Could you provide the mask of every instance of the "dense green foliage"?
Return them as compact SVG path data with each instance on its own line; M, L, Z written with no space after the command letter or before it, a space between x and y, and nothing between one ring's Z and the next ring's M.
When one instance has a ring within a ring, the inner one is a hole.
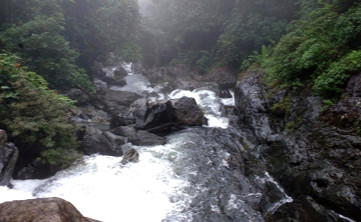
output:
M355 2L354 4L340 4L337 0L334 4L324 4L313 10L304 10L304 14L301 19L291 24L287 33L276 46L274 50L269 68L270 73L281 82L290 85L297 83L308 84L313 85L315 92L327 97L337 97L342 91L351 75L361 71L361 5Z
M95 61L101 61L105 60L109 53L112 52L126 60L133 61L139 60L141 56L137 42L137 34L140 21L140 17L138 7L135 0L76 0L74 1L65 1L61 4L63 8L65 17L65 37L69 40L71 47L80 53L79 62L81 65L89 70Z
M159 63L163 64L173 60L173 62L184 62L194 64L203 71L216 64L223 64L238 69L244 60L255 51L258 51L264 45L268 45L278 40L284 31L287 24L294 17L298 7L297 1L285 0L281 1L277 0L271 0L257 1L245 0L241 1L235 0L212 0L205 2L201 0L160 0L148 5L147 16L153 19L153 25L160 30L155 37L162 40L156 51L159 56Z
M71 105L70 100L54 91L48 89L48 82L50 88L57 89L62 92L75 87L92 91L91 76L87 74L95 63L107 61L109 54L128 60L139 60L141 56L136 36L140 19L136 0L0 0L0 72L0 128L7 130L11 140L20 148L20 159L27 161L35 161L55 169L64 168L79 156L75 150L78 144L73 134L75 130L74 126L68 122L70 116L69 111Z
M19 0L17 1L2 1L2 5L7 4L11 5L12 12L19 12L20 16L9 15L10 18L4 17L3 19L10 22L1 24L4 29L0 34L0 48L16 53L21 58L23 63L31 70L41 74L50 83L52 87L63 88L67 88L76 85L80 85L84 87L90 88L90 81L84 70L78 67L75 62L79 54L69 47L69 43L65 38L63 34L64 28L64 17L61 9L58 3L54 0L41 1L33 0L24 2Z
M47 89L47 82L40 76L33 72L30 72L19 64L19 58L7 53L0 53L0 127L8 132L10 140L16 143L20 150L20 157L25 156L31 157L41 164L57 168L63 168L69 166L78 156L75 149L78 145L74 135L75 130L74 126L68 123L69 119L69 110L72 106L72 101L53 90Z
M135 0L10 0L0 1L0 9L2 13L0 17L0 48L14 53L22 59L22 63L45 78L52 88L61 88L65 89L76 86L91 89L91 84L85 70L79 67L79 65L89 71L96 60L101 61L105 60L107 55L112 52L126 60L136 60L141 58L139 48L135 43L135 35L139 21L138 7Z

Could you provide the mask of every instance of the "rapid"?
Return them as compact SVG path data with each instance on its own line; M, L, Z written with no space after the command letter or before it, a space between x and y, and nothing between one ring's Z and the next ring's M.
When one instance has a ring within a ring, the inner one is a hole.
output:
M194 98L205 114L208 123L200 127L189 127L166 136L167 141L166 145L150 146L136 146L129 144L140 153L140 162L124 165L120 163L122 157L98 155L85 156L68 169L59 172L52 177L41 180L12 180L13 188L0 187L0 203L7 201L46 197L59 197L69 201L85 216L106 222L129 221L147 221L151 222L164 221L264 221L264 215L268 212L274 212L279 206L292 200L272 177L265 171L260 175L247 175L242 164L242 153L247 149L238 140L242 133L234 129L231 119L226 115L225 107L234 106L234 98L223 99L210 89L202 88L190 90L186 89L178 89L168 94L161 94L161 86L152 86L144 75L134 73L132 65L123 63L123 67L129 72L126 78L127 85L115 88L119 90L130 91L146 95L150 101L181 98L185 96ZM268 190L277 194L269 197ZM113 69L109 69L110 74Z

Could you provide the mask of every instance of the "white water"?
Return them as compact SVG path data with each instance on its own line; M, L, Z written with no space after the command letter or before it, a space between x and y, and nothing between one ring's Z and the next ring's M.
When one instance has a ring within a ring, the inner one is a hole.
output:
M189 200L182 190L189 185L185 179L180 177L173 171L174 165L180 154L176 149L182 141L181 138L172 138L166 146L144 147L135 147L141 153L139 163L122 166L120 163L121 157L116 157L96 155L84 157L83 163L74 166L67 170L62 171L50 178L43 180L27 180L23 181L17 180L12 181L15 188L11 190L5 187L0 187L1 196L0 202L24 199L44 197L59 197L69 201L85 216L107 222L130 221L150 221L158 222L167 217L177 215L177 218L189 219L189 215L179 215L180 211L188 206Z
M261 181L262 183L269 182L273 183L277 188L283 195L284 197L280 200L274 203L270 206L269 205L268 212L269 212L273 214L279 207L286 203L288 203L293 202L293 201L292 197L288 196L284 189L276 182L274 178L270 176L268 172L264 172L264 177L260 177L256 176L256 179Z
M126 221L138 221L159 222L166 218L172 218L172 221L191 221L191 215L181 211L189 208L191 198L184 190L190 185L186 178L179 177L175 171L177 161L182 154L177 150L185 140L181 135L170 136L166 145L151 147L135 147L141 155L139 163L124 166L120 165L121 157L116 157L96 155L84 157L81 162L66 170L59 172L53 177L43 180L13 180L14 189L0 187L0 203L6 201L47 197L59 197L69 201L85 216L107 222ZM147 79L143 76L132 71L130 64L123 64L123 68L130 74L126 77L127 85L123 87L115 87L114 90L125 90L141 94L155 92L156 96L152 99L156 101L166 99L176 99L185 96L194 98L204 112L208 120L208 127L215 127L228 128L228 118L222 117L221 108L223 102L214 92L207 90L175 90L169 96L160 94L161 86L151 88ZM115 68L107 68L107 75L114 73Z
M229 122L228 118L222 116L221 108L222 104L222 99L219 98L213 91L201 89L196 89L192 91L186 90L179 90L179 89L170 93L168 96L171 99L178 99L184 96L194 98L203 111L205 116L208 120L207 126L211 127L228 128ZM232 96L232 98L225 102L230 104L234 104L234 100Z
M186 143L193 143L183 133L177 133L168 137L168 142L165 146L143 147L134 147L140 154L140 162L124 166L120 165L121 157L115 157L96 155L84 157L82 162L75 165L69 169L60 172L50 178L43 180L27 180L23 181L13 180L14 189L9 189L5 187L0 187L0 202L43 197L59 197L69 201L85 216L106 222L125 221L137 222L152 221L158 222L163 220L170 221L192 221L191 204L191 199L197 196L197 193L207 193L208 187L192 184L188 180L190 175L196 177L197 171L188 171L178 164L185 161L181 147ZM234 98L221 99L212 91L203 89L187 90L176 90L168 95L160 94L162 86L150 87L148 81L144 76L134 73L131 68L131 64L123 64L123 68L127 70L129 74L126 78L127 86L116 88L116 90L125 90L142 94L143 92L152 93L153 101L176 99L185 96L194 98L203 111L208 120L207 127L227 128L229 123L228 118L222 116L222 105L230 106L234 105ZM252 218L250 214L243 209L245 203L243 199L249 196L260 196L260 193L250 193L245 196L230 194L229 199L224 208L229 211L236 211ZM216 157L222 159L222 167L228 167L225 160L230 153L225 152ZM285 198L273 206L273 210L284 203L290 201L285 193ZM211 203L211 210L222 214L221 210L218 205ZM262 181L267 180L279 186L267 173ZM191 186L196 186L196 192L190 194ZM109 68L108 72L114 72L115 68ZM187 173L179 173L180 170Z

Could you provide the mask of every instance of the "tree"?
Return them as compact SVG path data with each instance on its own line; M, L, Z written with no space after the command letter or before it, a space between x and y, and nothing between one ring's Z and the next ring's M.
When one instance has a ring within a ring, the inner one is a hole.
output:
M8 132L10 141L14 141L20 150L19 157L24 163L34 163L42 166L50 171L49 173L54 173L56 170L68 167L79 155L76 149L79 145L74 135L75 127L69 123L71 105L72 101L53 90L49 90L45 79L33 72L28 71L26 67L22 67L19 63L19 58L11 54L2 52L0 55L0 127Z
M64 26L64 17L61 9L56 0L48 0L44 1L34 0L26 1L26 4L19 6L19 0L12 3L15 11L25 12L23 16L17 19L14 23L2 24L7 27L4 31L0 32L0 47L6 50L15 53L22 58L22 63L30 68L29 69L38 73L46 78L52 88L65 88L74 87L74 85L79 85L85 88L91 88L91 84L87 75L83 69L79 68L76 64L78 53L71 49L69 43L63 36Z

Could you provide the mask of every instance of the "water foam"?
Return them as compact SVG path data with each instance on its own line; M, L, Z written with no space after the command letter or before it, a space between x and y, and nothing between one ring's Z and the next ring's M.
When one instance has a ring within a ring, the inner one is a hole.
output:
M225 117L222 116L221 107L222 106L220 98L217 96L215 92L208 90L201 89L201 90L197 89L192 91L188 90L184 90L176 89L167 96L171 99L178 99L185 96L187 97L194 98L198 104L204 112L205 117L209 120L207 126L210 127L228 128L229 123L229 119Z
M187 197L176 198L182 194L182 189L188 185L187 181L178 177L172 169L173 161L177 159L180 154L172 148L178 143L176 142L164 146L146 147L135 147L141 152L141 158L139 163L122 166L120 163L121 157L116 157L96 155L84 157L82 162L66 170L60 172L50 178L43 180L27 180L23 181L15 180L11 182L15 185L13 190L7 188L1 187L2 191L0 202L23 199L46 197L59 197L71 202L83 215L106 222L119 221L160 221L171 214L176 214L182 210L187 204Z

